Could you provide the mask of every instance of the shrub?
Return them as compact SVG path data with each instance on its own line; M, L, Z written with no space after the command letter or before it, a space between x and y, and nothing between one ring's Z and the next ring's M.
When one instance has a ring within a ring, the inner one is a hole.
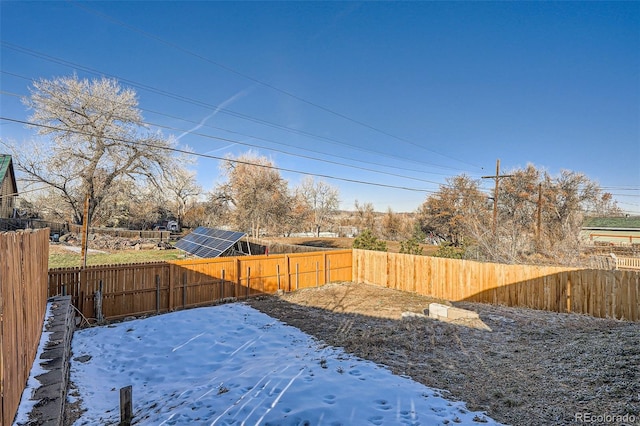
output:
M355 238L353 244L353 248L358 249L380 251L387 251L387 246L385 241L379 240L368 228Z
M417 238L413 237L413 238L407 240L400 243L400 253L418 255L423 255L423 248L421 247Z
M449 258L456 259L463 259L465 250L463 247L457 247L453 246L451 242L445 241L440 244L438 250L432 255L435 257Z

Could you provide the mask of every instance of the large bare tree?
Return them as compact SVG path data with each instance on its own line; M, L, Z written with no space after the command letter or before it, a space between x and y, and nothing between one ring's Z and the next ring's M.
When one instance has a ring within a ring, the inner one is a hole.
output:
M336 212L339 206L339 190L336 188L322 181L315 181L313 177L307 175L303 180L296 192L304 201L309 211L311 221L313 225L314 232L319 238L321 229L329 225L335 212Z
M368 229L375 234L376 230L376 215L374 207L371 202L366 202L361 204L358 200L355 200L354 207L355 205L355 213L354 224L358 229L358 233Z
M582 173L563 171L556 178L532 165L528 165L525 169L516 169L508 172L510 177L501 181L498 197L497 226L493 229L493 214L487 202L487 196L480 191L478 183L463 175L448 180L448 185L443 185L437 193L429 197L418 211L419 221L423 231L436 233L454 245L464 244L469 250L467 257L506 263L538 262L574 265L580 262L580 231L584 215L588 212L596 211L602 214L618 214L619 210L608 193L603 193L598 184L592 181Z
M265 157L260 157L250 152L235 158L231 156L225 160L222 166L228 181L219 186L217 198L226 200L230 205L232 219L238 229L250 231L253 237L258 237L262 231L271 232L280 229L280 225L291 212L291 201L286 180L281 177L279 171L271 161Z
M160 181L160 189L167 200L168 204L175 215L180 227L182 227L185 215L190 203L196 201L198 196L202 194L202 189L196 180L196 173L187 169L178 167L166 172L162 174L162 178Z
M465 241L468 220L475 216L485 214L487 205L487 197L480 191L479 182L465 175L460 175L447 179L446 185L441 185L439 191L428 198L418 210L418 221L423 232L428 235L434 235L451 243L455 246L461 246Z
M16 165L28 183L45 184L54 190L68 207L74 222L81 223L84 219L83 209L84 199L88 196L90 201L88 222L110 197L115 197L121 189L121 182L157 178L161 169L170 169L172 160L171 152L165 148L172 148L172 142L144 126L135 92L131 89L121 87L116 80L104 78L92 80L82 79L75 76L36 80L30 90L32 94L23 101L32 112L30 120L41 137L29 147L13 145L9 147Z

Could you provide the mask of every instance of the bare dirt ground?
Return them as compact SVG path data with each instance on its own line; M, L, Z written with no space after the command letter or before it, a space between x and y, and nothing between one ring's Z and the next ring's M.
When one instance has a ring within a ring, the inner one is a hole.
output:
M442 389L445 397L465 401L471 410L484 410L493 418L503 423L517 425L553 425L576 424L576 415L609 416L607 424L627 424L618 417L626 415L634 421L630 424L640 424L640 323L631 323L572 314L562 314L518 308L467 303L454 304L459 307L477 312L486 329L442 322L427 318L402 318L402 312L421 313L435 299L364 284L341 283L282 295L249 300L252 306L308 333L330 345L340 347L358 356L389 367L396 374L405 375L430 387Z

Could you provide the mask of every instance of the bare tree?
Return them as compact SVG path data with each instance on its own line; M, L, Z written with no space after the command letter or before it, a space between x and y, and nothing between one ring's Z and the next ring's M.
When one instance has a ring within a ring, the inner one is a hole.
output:
M486 203L487 197L480 191L478 182L465 175L461 175L447 179L447 185L441 185L439 191L428 198L418 209L418 221L423 232L428 235L432 234L450 242L457 247L464 244L468 220L478 215L486 214Z
M615 214L618 210L607 194L602 192L597 184L580 173L565 171L555 178L529 164L525 169L517 169L509 172L510 178L502 180L498 197L498 222L494 233L492 223L492 213L487 204L486 196L479 191L478 184L463 175L449 179L449 186L442 186L438 192L427 199L418 212L419 220L423 231L437 233L456 246L464 245L467 251L466 256L489 261L509 263L536 262L574 264L579 263L581 246L580 231L585 211L597 210Z
M162 221L168 213L165 208L166 204L166 200L164 196L158 189L155 183L149 182L145 184L136 186L135 191L132 192L129 201L128 222L128 226L137 229L150 229L153 225Z
M239 229L250 231L253 237L258 237L262 229L268 231L277 229L279 225L291 213L291 197L288 191L287 182L281 177L279 172L271 161L264 157L259 157L250 152L236 158L230 157L224 161L222 167L229 181L218 188L219 197L224 200L230 205L233 221Z
M376 223L376 217L374 208L373 204L369 202L361 204L355 199L355 225L358 229L358 233L368 229L375 233Z
M89 221L116 189L119 182L156 177L160 168L169 169L172 157L166 148L172 148L172 142L164 138L158 133L153 133L144 127L135 92L121 87L117 81L112 79L81 80L75 75L71 77L61 77L50 80L42 79L32 84L30 97L23 99L26 106L33 111L29 121L37 128L38 135L49 138L46 144L34 143L27 148L13 144L9 148L17 167L24 175L25 180L30 183L43 183L54 189L68 206L76 223L82 223L84 198L88 195L90 202L88 217Z
M224 186L208 192L206 201L202 204L203 210L197 209L193 212L194 214L201 213L204 215L198 218L194 218L198 225L215 226L220 226L229 225L231 220L233 219L231 213L231 206L227 195L223 192Z
M182 227L185 214L190 202L195 201L202 192L202 187L196 182L196 173L181 167L177 167L163 172L159 188L167 199L169 205L174 213L180 227Z
M391 207L388 207L387 213L383 217L381 226L382 230L382 234L387 240L391 240L395 241L401 237L402 233L403 222L401 216L396 213L394 213Z
M322 227L326 227L330 223L334 213L336 212L339 206L339 190L324 182L320 181L316 182L313 177L307 176L303 180L300 186L296 191L305 203L310 213L310 218L313 224L314 232L318 238Z

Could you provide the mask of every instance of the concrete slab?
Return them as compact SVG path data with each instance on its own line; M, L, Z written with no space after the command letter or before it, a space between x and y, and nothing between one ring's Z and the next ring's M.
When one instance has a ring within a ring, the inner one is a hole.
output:
M478 319L479 315L475 312L441 304L437 303L431 303L429 306L429 317L438 319L445 318L452 320L461 319Z
M464 326L490 331L492 330L481 320L476 312L454 307L436 303L430 303L428 310L428 314L429 318Z

